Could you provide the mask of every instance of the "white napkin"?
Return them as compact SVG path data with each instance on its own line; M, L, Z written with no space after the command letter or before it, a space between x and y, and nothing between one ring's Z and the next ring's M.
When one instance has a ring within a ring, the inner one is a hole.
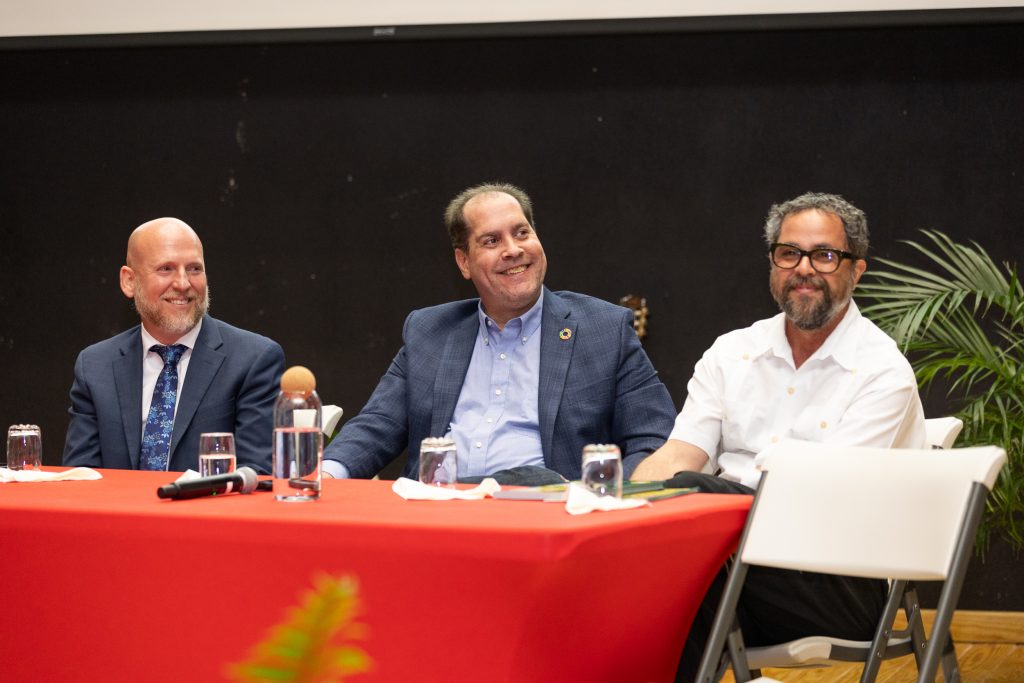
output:
M0 483L19 482L54 481L77 480L94 480L103 478L100 473L90 468L84 467L76 467L62 472L54 472L34 470L11 470L7 468L0 468Z
M607 511L630 509L651 505L648 500L633 498L619 499L612 496L599 496L588 489L580 482L573 481L569 483L567 499L565 505L566 511L574 515L585 514L596 510Z
M494 478L486 478L477 486L471 489L458 489L428 485L412 479L402 477L396 480L392 486L392 490L398 495L407 500L480 500L502 489Z
M174 482L185 482L201 478L201 477L198 471L190 469L186 469Z

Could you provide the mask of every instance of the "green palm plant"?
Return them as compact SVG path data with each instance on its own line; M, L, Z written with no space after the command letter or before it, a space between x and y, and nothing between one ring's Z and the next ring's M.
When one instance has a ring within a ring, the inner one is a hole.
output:
M988 509L979 534L979 549L985 548L993 533L1003 536L1017 552L1024 546L1024 288L1013 264L997 264L978 243L958 244L939 231L921 230L932 244L904 241L928 260L928 270L885 259L876 259L889 269L867 271L870 276L857 287L857 297L869 301L862 312L897 341L913 366L921 389L926 389L937 379L948 386L948 396L964 426L959 445L999 445L1007 451L1008 460L989 499Z

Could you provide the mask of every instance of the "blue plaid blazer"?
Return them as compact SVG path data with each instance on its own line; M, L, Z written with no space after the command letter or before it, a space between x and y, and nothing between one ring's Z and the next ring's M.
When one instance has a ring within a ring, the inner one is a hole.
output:
M667 388L660 381L632 327L632 311L603 301L573 292L552 292L544 288L538 407L543 456L546 467L570 479L580 476L582 447L589 443L614 443L620 446L627 476L643 458L664 443L674 423L676 412ZM446 434L469 366L478 326L478 298L412 311L403 328L403 345L361 412L347 422L323 455L344 464L353 478L370 478L407 449L409 456L401 475L416 478L420 443L424 437Z

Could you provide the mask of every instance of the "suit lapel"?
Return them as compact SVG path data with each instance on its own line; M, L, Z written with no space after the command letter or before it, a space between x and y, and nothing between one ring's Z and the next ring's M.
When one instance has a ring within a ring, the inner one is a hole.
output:
M478 309L474 308L472 314L462 321L455 325L447 337L435 381L430 434L438 436L447 433L469 366L479 328Z
M140 327L136 327L120 350L120 356L114 359L112 366L126 444L126 448L132 469L138 469L142 435L142 370L143 362Z
M222 338L215 322L210 317L206 316L190 358L184 384L179 390L181 394L179 398L173 426L171 445L168 462L173 461L178 446L191 423L202 400L225 359L225 355L219 350L223 343Z
M538 415L542 446L545 462L551 464L553 431L564 389L566 378L576 339L577 322L571 316L571 309L562 299L552 293L545 287L543 291L544 301L541 331L540 363L538 393Z

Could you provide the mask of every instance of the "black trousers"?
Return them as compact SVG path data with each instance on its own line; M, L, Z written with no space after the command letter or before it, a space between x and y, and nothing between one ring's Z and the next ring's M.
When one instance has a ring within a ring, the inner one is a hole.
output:
M752 647L773 645L808 636L819 635L855 640L871 640L884 607L888 589L887 582L880 580L750 566L737 608L737 614L745 644ZM676 677L677 683L690 683L696 679L701 659L727 579L727 572L724 567L719 572L700 605L684 646ZM703 492L729 494L754 494L750 488L712 475L686 472L678 474L665 485L676 487L699 487Z

